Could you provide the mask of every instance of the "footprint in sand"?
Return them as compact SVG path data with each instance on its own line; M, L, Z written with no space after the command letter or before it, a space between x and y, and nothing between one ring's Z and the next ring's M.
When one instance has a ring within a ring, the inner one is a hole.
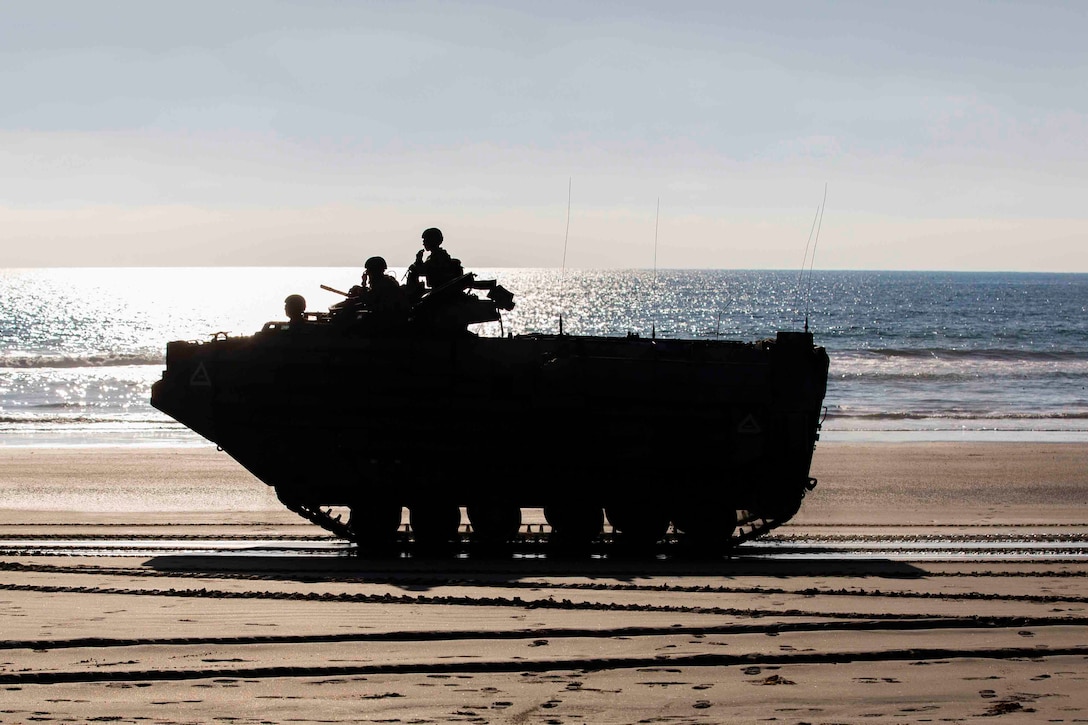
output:
M993 703L988 709L984 716L995 716L1019 712L1028 713L1035 712L1035 708L1025 708L1019 701L1013 700L1004 700Z
M753 681L753 684L766 685L795 685L795 682L782 677L782 676L775 674L776 675L771 675L762 680Z

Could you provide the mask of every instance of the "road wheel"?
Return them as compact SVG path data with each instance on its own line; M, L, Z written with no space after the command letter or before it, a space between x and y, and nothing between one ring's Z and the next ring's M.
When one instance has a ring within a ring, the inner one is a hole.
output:
M374 550L386 548L393 544L401 523L402 511L401 506L388 503L387 502L358 502L350 506L351 513L348 525L352 532L354 539L363 550Z
M719 556L731 546L731 539L737 525L737 511L726 504L720 503L701 502L686 505L679 510L674 517L674 526L682 536L682 540L689 552L701 555Z
M618 504L606 507L605 512L611 525L619 534L618 541L623 544L644 547L652 546L664 537L667 532L669 524L669 516L663 508L647 502Z
M601 508L581 503L566 502L544 506L544 515L552 530L552 538L555 543L569 548L585 548L600 535L603 528L603 512Z
M509 543L517 537L521 524L521 509L513 504L491 502L467 506L467 514L473 530L473 540L486 545L501 545Z
M457 539L461 518L459 506L449 504L442 504L430 503L410 507L410 524L415 542L423 547L441 547L449 544Z

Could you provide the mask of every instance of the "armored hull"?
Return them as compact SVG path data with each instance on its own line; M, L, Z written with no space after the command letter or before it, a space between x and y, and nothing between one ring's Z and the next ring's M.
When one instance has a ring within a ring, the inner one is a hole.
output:
M699 549L719 549L789 520L814 484L808 470L818 436L829 358L808 332L779 332L774 339L746 342L532 334L502 337L411 331L374 335L319 321L300 325L270 324L252 336L168 343L165 374L152 388L152 405L214 442L276 492L285 505L319 525L368 546L390 542L407 507L415 540L436 543L455 538L463 506L477 539L499 543L517 536L521 509L543 507L554 538L578 546L600 534L605 516L622 541L650 543L665 535L670 526ZM343 523L331 515L330 507L349 507L351 520Z

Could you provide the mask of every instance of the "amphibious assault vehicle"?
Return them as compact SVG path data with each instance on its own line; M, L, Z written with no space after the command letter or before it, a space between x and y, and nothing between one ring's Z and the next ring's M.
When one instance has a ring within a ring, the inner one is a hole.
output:
M359 308L312 314L303 322L270 322L254 335L168 343L165 373L153 386L151 404L213 442L275 491L286 507L365 550L403 543L441 545L454 541L502 543L521 537L522 508L543 509L549 542L584 548L597 541L647 545L668 540L700 552L718 552L790 520L815 484L808 471L820 427L829 358L808 332L778 332L775 338L752 342L569 335L564 333L479 336L468 330L475 323L500 320L501 310L513 308L511 294L469 273L417 300L406 317L390 321Z

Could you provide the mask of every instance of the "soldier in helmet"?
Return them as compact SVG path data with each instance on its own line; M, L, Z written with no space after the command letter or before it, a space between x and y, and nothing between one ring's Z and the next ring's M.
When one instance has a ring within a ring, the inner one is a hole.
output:
M364 319L358 315L366 312L366 323L382 329L394 326L407 319L408 303L405 291L391 275L386 274L387 264L384 258L377 256L366 260L362 280L363 284L353 286L349 291L345 300L329 308L335 322L348 323Z
M407 313L407 300L404 289L400 286L395 277L386 273L387 263L383 257L378 256L367 259L364 266L365 270L363 277L365 288L353 287L351 293L358 291L358 295L363 308L377 313L401 315Z
M426 281L426 286L431 289L437 288L465 274L460 260L453 259L446 250L441 247L443 240L442 232L437 228L428 228L422 232L422 242L424 249L417 252L415 262L409 267L407 286L411 297L416 298L423 294L423 285L420 279L421 275ZM425 251L428 256L424 259Z
M289 321L292 325L306 323L305 315L306 301L302 295L296 294L291 294L284 300L284 309Z

